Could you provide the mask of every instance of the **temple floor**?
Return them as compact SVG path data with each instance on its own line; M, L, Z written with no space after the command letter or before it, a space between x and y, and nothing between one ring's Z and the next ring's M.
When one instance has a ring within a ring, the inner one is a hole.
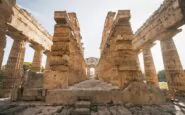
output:
M99 104L91 103L91 101L87 99L82 98L82 100L78 100L74 103L76 104L66 105L62 105L64 104L58 105L50 105L47 103L39 101L40 102L31 101L12 102L11 103L9 98L4 98L0 99L0 115L185 115L185 99L183 98L179 98L178 100L168 101L164 103L160 104L152 105L135 105L131 103L119 104L115 104L111 102L104 104ZM67 88L61 90L64 91L73 91L71 92L80 91L99 91L101 92L106 91L111 92L111 91L119 89L118 87L112 85L102 81L92 79L90 80L83 81ZM57 89L55 90L57 92L62 89ZM72 97L71 100L73 100ZM98 94L93 94L96 95Z
M99 80L89 79L91 80L86 80L81 82L68 87L67 89L70 90L111 90L118 89L118 87L117 86L113 86L113 85Z
M180 101L172 102L165 102L167 103L161 105L145 106L138 106L128 103L124 105L113 105L109 104L105 105L91 105L90 109L89 107L90 113L88 114L93 115L185 115L185 106L184 104L185 100L181 100L181 103ZM10 102L9 99L1 99L0 102L0 115L77 115L79 114L75 113L74 114L75 108L74 106L62 106L64 105L56 106L51 106L44 103L38 102ZM86 114L81 114L84 115L88 115Z

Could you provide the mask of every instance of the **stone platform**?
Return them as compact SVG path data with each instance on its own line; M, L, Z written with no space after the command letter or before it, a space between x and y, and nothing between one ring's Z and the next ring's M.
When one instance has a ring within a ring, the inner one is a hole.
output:
M163 103L165 100L162 94L158 88L149 86L144 83L134 83L130 84L127 88L123 89L119 89L118 87L114 86L111 85L101 81L95 80L87 80L80 83L74 85L65 89L62 89L48 90L46 94L46 98L45 99L46 103L53 105L74 105L77 100L83 98L81 99L86 99L91 100L92 103L100 105L111 104L109 103L116 104L123 104L129 102L136 104L146 105L151 104L156 104Z

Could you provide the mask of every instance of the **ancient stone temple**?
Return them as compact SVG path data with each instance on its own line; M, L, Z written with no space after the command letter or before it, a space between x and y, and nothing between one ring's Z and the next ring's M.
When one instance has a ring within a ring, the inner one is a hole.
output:
M86 72L87 70L87 75L88 79L95 79L96 77L95 73L96 75L96 67L98 63L99 59L94 57L90 57L85 59L86 60L87 68ZM91 71L91 69L94 69L94 74L93 72L92 74L93 71Z
M138 51L138 52L142 51L143 53L144 60L145 66L145 72L148 84L157 84L157 82L155 68L152 55L151 54L151 48L154 44L156 40L160 40L161 50L163 59L165 74L171 94L176 95L182 95L185 91L185 76L184 74L182 65L179 57L177 49L174 42L173 37L181 31L180 27L184 25L185 23L185 1L183 0L164 0L163 3L143 25L137 30L135 34L135 38L133 41L134 49Z
M75 13L68 13L65 11L56 11L55 14L55 22L56 20L55 31L53 37L53 45L51 49L51 53L49 62L50 66L49 70L45 72L44 79L44 88L47 89L65 88L73 84L81 81L86 80L86 75L85 70L86 64L85 66L85 61L83 57L83 50L81 44L81 38L79 24Z
M139 81L143 80L142 79L140 68L137 61L138 61L138 57L136 52L133 48L132 41L134 37L129 20L130 20L130 11L128 10L119 10L116 17L113 21L113 19L114 15L108 13L107 20L106 18L104 33L108 33L108 35L104 34L107 38L106 39L103 35L103 38L101 46L101 56L97 69L98 78L104 81L106 81L114 84L122 88L127 86L130 82Z
M101 58L92 57L84 58L84 50L80 30L80 26L75 12L55 11L54 18L56 23L54 26L54 34L51 36L37 21L28 11L15 4L15 0L0 0L0 67L2 65L6 44L6 35L13 39L13 43L8 60L7 64L4 70L0 72L0 97L10 97L12 98L0 99L0 115L10 115L14 114L27 115L39 114L74 115L160 115L184 115L185 77L182 64L176 47L173 38L177 34L182 31L180 27L185 25L185 0L164 0L163 3L143 25L134 34L130 22L131 15L130 10L120 10L117 12L108 12L105 22L100 47ZM162 57L164 64L165 74L167 81L169 90L160 89L159 81L157 75L151 48L154 46L156 40L160 41ZM34 54L31 66L29 70L23 69L24 57L29 54L25 53L27 42L34 51ZM144 66L144 75L142 74L138 55L143 52ZM42 66L42 58L44 54L47 56L45 70ZM92 75L91 69L94 69L94 74ZM12 102L13 101L22 101L20 102Z

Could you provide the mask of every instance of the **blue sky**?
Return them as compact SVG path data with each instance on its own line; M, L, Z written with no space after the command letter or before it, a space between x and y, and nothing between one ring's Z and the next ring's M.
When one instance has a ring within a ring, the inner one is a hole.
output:
M130 9L132 17L131 20L132 27L134 32L138 29L155 10L159 7L163 0L17 0L17 3L22 7L28 10L46 29L50 34L53 34L54 26L55 23L53 17L54 11L58 10L62 11L65 10L68 12L76 12L80 24L85 50L85 57L100 57L99 48L101 40L104 23L106 16L108 11L116 11L120 9L122 10L126 9ZM185 52L184 48L185 38L185 27L183 27L183 32L182 32L175 37L174 36L175 43L177 47L183 67L185 67ZM157 71L163 69L163 64L160 47L159 42L157 42L157 45L152 48L152 52ZM34 51L30 48L29 48L27 44L26 56L25 57L25 61L32 61ZM6 51L4 60L4 64L7 64L6 63L9 53L11 47L12 41L11 39L8 39ZM143 61L141 53L139 56L141 65L142 69L143 67ZM44 59L43 64L45 63L45 59L46 57L44 55Z

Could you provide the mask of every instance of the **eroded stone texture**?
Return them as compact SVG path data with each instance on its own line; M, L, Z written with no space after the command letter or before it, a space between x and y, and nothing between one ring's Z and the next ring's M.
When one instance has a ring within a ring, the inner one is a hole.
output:
M45 72L44 79L44 88L49 89L62 88L66 87L75 83L86 79L85 70L85 61L83 57L83 52L81 44L81 38L80 31L77 19L75 13L68 13L64 11L57 11L59 12L55 12L55 20L57 23L55 26L55 32L53 38L53 45L51 49L51 54L49 62L50 66L49 70Z
M152 55L150 48L152 45L150 46L146 46L143 50L143 52L144 66L146 79L147 83L151 85L158 86L158 77L157 76L155 67Z
M166 70L166 75L169 80L168 84L170 85L169 88L172 92L176 92L180 88L181 91L183 88L182 83L184 78L182 77L174 77L175 76L184 76L181 69L182 69L178 54L174 45L173 40L169 40L171 38L176 34L168 36L168 34L174 34L173 30L179 30L177 29L184 25L185 15L185 1L183 0L164 0L163 4L154 12L152 16L150 16L148 20L137 30L135 34L135 38L133 41L134 49L139 52L143 50L145 50L144 49L148 43L153 43L157 40L161 40L161 44L162 48L164 64ZM171 45L167 45L168 41ZM168 47L169 49L168 50L164 47ZM172 77L172 75L173 76L173 80ZM167 40L164 39L169 39Z
M11 49L10 55L9 56L8 61L6 66L4 75L6 76L5 81L3 84L3 87L6 89L10 89L21 84L21 78L23 74L23 66L25 51L25 44L26 44L25 40L21 39L14 39L13 45Z
M44 48L44 49L49 50L51 49L52 43L52 36L46 31L44 27L43 28L36 19L26 10L22 8L21 8L17 5L16 4L13 8L13 11L14 15L12 16L12 20L9 24L8 22L8 28L10 33L14 34L15 30L16 31L26 36L28 42L36 44L38 44ZM13 29L14 31L11 30Z
M42 68L42 60L43 52L43 48L39 46L32 46L35 51L32 64L31 69L33 72L41 72Z
M1 69L2 64L4 55L4 49L6 45L6 37L5 37L7 29L7 24L5 23L10 22L12 13L13 13L12 11L12 7L15 3L15 0L11 0L13 1L1 1L0 6L0 15L1 13L0 18L0 71Z
M172 37L177 33L180 32L175 30L176 31L169 31L170 34L165 33L165 36L162 37L164 38L160 40L161 47L163 59L165 71L165 74L168 82L169 90L173 93L177 93L184 92L185 90L185 76L182 65L180 61L180 59L174 42ZM174 34L172 33L175 32Z
M133 44L135 48L135 49L139 51L141 49L149 42L153 42L158 39L158 36L162 33L170 28L178 28L184 25L185 15L185 10L184 5L185 7L185 1L183 0L164 0L162 5L154 12L152 16L150 16L148 20L137 30L135 34L136 38L133 40Z
M105 81L110 82L122 88L127 86L130 82L135 81L141 81L142 78L140 68L138 64L138 58L137 54L134 50L132 45L132 41L134 38L133 34L129 20L130 20L130 11L126 10L122 10L124 11L118 11L117 17L115 19L111 28L109 35L104 44L106 44L106 45L102 51L101 57L97 68L98 72L98 76L100 80L101 79Z
M45 70L49 70L50 68L50 66L49 61L51 56L51 52L49 51L45 52L45 53L47 57L46 62Z
M0 32L0 71L1 69L4 55L4 51L6 44L6 39L5 34L1 34Z

